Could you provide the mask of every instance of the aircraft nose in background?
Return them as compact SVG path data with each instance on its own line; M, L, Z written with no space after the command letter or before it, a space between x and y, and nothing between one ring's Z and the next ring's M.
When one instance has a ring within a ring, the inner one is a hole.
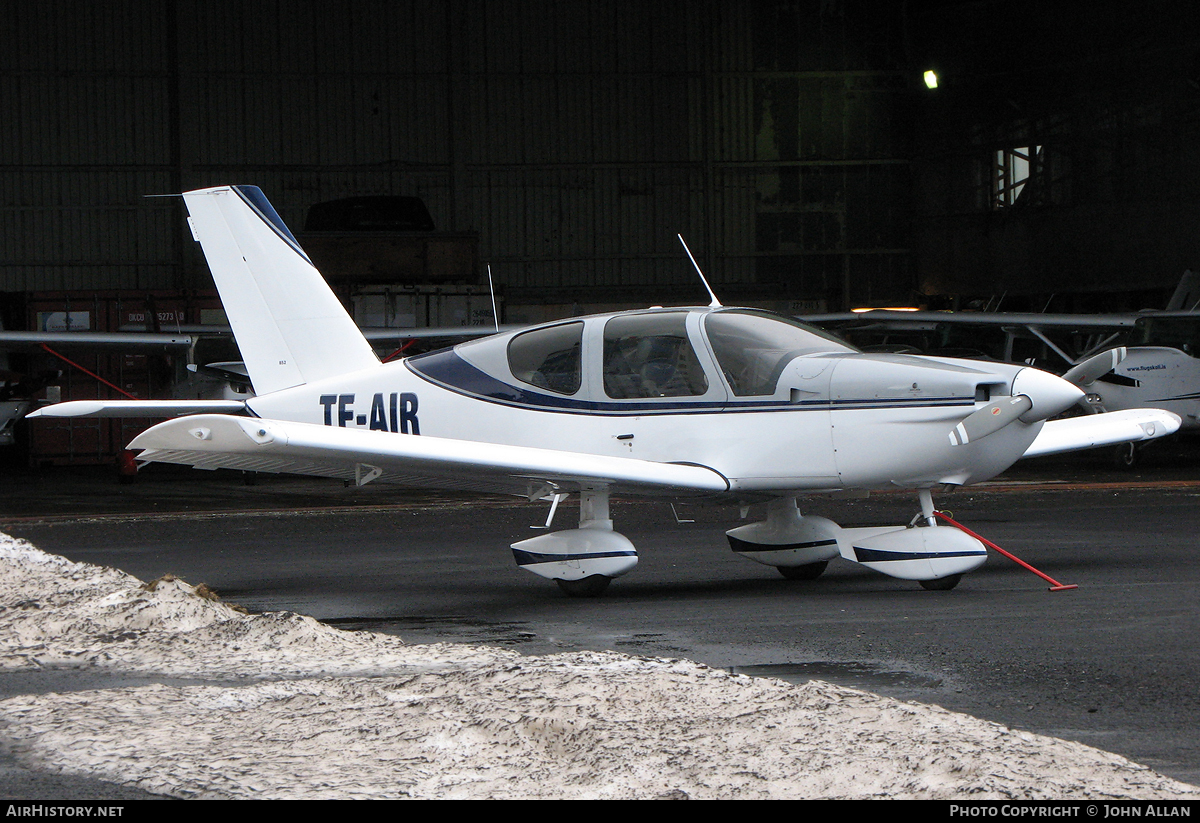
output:
M1024 422L1031 423L1048 419L1069 409L1085 396L1084 392L1073 384L1053 374L1033 368L1026 368L1018 372L1012 383L1012 396L1025 395L1032 401L1032 408L1020 417Z

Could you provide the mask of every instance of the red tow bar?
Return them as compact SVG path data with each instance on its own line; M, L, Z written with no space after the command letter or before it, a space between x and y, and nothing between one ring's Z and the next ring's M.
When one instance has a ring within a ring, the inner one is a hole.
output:
M1062 584L990 541L986 539L939 511L934 510L934 515L998 552L1014 562L1037 575L1051 584L1049 591L1053 592L1069 590L1078 588L1077 584Z

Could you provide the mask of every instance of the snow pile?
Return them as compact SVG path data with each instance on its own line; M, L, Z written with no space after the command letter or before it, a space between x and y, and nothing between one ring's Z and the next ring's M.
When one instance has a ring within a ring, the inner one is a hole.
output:
M0 717L13 752L42 768L87 774L178 797L367 798L743 798L862 797L966 799L1009 798L1200 798L1200 791L1101 750L1023 732L933 707L906 703L816 681L802 686L729 674L686 661L637 658L608 652L532 657L468 646L407 646L389 636L338 631L294 614L245 615L174 579L149 587L122 572L67 562L0 534L0 665L11 668L81 666L232 682L220 685L152 686L18 697L0 701Z
M251 616L218 600L206 590L169 577L146 583L118 570L79 563L45 553L30 544L0 533L0 669L97 666L172 676L227 679L248 677L376 674L407 666L430 667L466 659L483 662L512 657L505 652L448 645L424 647L427 653L419 657L397 637L340 631L306 616L280 612Z

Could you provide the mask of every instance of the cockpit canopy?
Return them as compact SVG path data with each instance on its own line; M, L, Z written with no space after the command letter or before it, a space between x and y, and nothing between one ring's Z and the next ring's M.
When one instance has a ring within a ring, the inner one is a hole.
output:
M1143 346L1157 346L1174 348L1194 357L1200 354L1200 314L1176 315L1164 314L1138 318L1132 338L1132 345Z
M773 396L784 368L798 356L828 353L851 353L857 350L832 336L786 317L752 309L659 309L571 320L459 345L452 353L491 380L507 385L482 394L498 397L515 392L531 403L533 392L555 405L554 397L578 399L593 405L639 401L643 403L675 399L712 401ZM432 379L466 389L460 367L454 379L443 352L409 359L410 367ZM477 393L483 382L472 381L472 393Z
M694 342L687 330L690 311L659 311L618 315L599 320L603 324L600 384L605 398L616 400L668 397L702 397L713 384L697 352L706 339L729 391L738 397L772 395L785 364L803 354L856 351L838 339L785 317L748 309L731 309L701 314L700 341ZM513 376L523 383L560 394L573 395L582 387L584 321L574 321L519 333L512 337L507 348L508 364Z

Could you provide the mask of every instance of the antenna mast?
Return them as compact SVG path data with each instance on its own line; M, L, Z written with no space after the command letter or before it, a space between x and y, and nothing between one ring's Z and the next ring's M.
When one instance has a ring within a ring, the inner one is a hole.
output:
M695 259L681 234L676 234L678 238L711 298L709 308L720 308L722 305L711 288L704 274Z
M495 331L499 333L499 323L494 286L490 264L489 262L487 265L487 269L489 281L489 287L493 312Z

